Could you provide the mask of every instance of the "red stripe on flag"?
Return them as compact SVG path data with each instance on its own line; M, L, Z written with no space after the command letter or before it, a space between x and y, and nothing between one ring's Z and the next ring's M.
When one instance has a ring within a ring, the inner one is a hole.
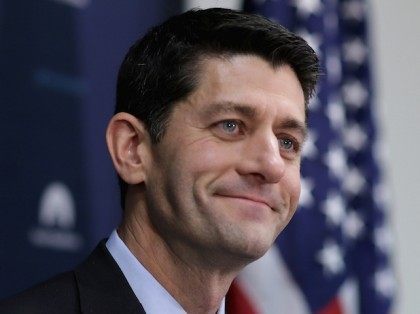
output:
M338 298L334 298L330 303L321 310L316 313L318 314L342 314L344 313Z
M255 308L251 301L246 294L236 282L234 281L231 286L228 292L226 299L226 312L230 314L258 314L258 312Z

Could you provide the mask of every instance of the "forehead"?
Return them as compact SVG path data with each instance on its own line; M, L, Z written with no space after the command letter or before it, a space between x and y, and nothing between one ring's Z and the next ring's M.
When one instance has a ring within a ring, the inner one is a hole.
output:
M214 111L210 107L222 104L241 104L243 108L247 107L257 116L266 113L279 117L291 116L295 119L305 121L305 104L303 91L295 72L287 65L283 65L276 68L260 57L248 55L235 55L230 57L211 57L201 60L198 87L187 99L191 109L199 111L204 110L210 112Z

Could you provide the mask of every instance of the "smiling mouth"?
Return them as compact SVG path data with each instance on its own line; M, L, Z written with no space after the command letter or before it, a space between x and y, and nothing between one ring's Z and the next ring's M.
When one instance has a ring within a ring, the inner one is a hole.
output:
M271 209L271 210L275 210L264 200L263 200L247 196L237 195L226 195L216 194L216 196L226 198L234 199L239 201L243 201L253 205L261 206L262 205Z

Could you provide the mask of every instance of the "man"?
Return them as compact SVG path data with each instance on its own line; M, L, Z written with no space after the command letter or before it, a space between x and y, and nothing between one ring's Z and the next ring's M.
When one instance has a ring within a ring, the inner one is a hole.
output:
M148 32L145 37L132 46L122 64L118 78L116 114L111 118L106 135L109 151L120 179L123 220L107 241L100 244L84 264L77 268L21 294L0 307L0 312L21 313L116 313L224 313L224 296L233 280L241 269L264 254L295 213L300 191L300 155L306 132L306 117L308 100L313 93L318 74L318 61L314 52L305 41L274 23L261 17L223 9L190 11L172 18Z

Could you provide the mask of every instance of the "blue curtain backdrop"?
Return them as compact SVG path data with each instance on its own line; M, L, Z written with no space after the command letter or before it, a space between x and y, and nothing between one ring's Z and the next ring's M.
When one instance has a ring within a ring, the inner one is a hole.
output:
M131 0L118 1L104 0L2 0L0 4L0 144L0 298L6 297L55 274L73 267L85 257L101 238L106 237L119 220L120 215L117 182L106 148L104 134L107 122L112 114L115 96L116 77L119 65L129 45L152 25L179 11L178 1L151 0L147 1Z

